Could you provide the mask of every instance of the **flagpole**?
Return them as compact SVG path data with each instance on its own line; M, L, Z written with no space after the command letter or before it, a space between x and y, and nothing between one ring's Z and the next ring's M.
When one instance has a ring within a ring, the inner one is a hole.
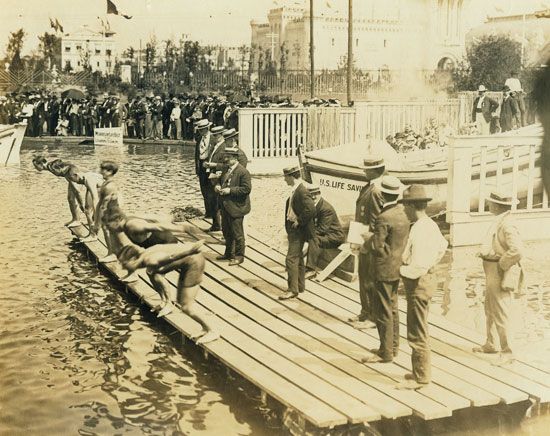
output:
M315 94L314 71L314 38L313 31L314 33L313 12L314 14L313 5L313 0L310 0L310 98L314 98Z
M347 71L347 102L349 107L352 100L352 80L353 74L352 70L353 64L353 0L349 0L348 13L348 48Z

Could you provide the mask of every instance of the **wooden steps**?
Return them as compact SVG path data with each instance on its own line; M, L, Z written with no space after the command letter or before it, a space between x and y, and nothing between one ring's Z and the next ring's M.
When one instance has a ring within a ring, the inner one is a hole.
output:
M379 347L377 330L358 331L346 321L359 311L358 295L352 284L331 277L325 283L307 282L307 290L296 299L283 301L277 299L286 288L286 273L284 269L284 255L263 243L256 234L248 235L246 259L242 265L229 267L228 263L215 261L215 256L222 253L224 248L215 236L199 232L196 236L205 239L206 270L196 302L202 311L210 311L216 318L213 322L222 334L222 339L201 346L223 364L248 380L269 396L316 428L326 428L400 418L414 415L424 420L450 417L456 411L468 408L517 403L531 398L541 402L547 402L550 394L546 373L524 362L510 367L498 367L470 352L473 341L457 326L435 315L430 323L432 338L433 383L417 391L399 390L396 386L410 370L410 348L405 339L401 340L399 354L391 364L363 364L360 359L368 355L367 350ZM140 280L126 286L149 306L158 304L159 296L152 288L144 271L139 271ZM201 327L179 310L163 318L187 337L197 333ZM101 241L84 244L98 258L107 251ZM126 274L117 263L103 265L116 279ZM406 337L404 306L400 306L401 337ZM203 220L192 220L193 224L203 231L211 225ZM71 229L77 237L88 232L83 226ZM173 287L177 282L177 272L166 275Z

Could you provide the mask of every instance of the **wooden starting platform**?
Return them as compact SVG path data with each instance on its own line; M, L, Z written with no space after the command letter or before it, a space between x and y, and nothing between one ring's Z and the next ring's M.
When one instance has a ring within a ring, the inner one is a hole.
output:
M216 261L215 257L223 253L224 247L216 235L200 234L206 239L205 254L207 261L205 275L197 301L201 310L211 312L213 322L222 334L222 339L200 346L209 354L256 386L262 394L262 400L274 400L284 408L283 423L293 433L326 432L332 429L366 425L409 417L425 421L440 420L471 409L519 404L538 407L550 402L550 373L520 359L506 364L472 353L471 348L482 343L482 337L439 316L430 315L432 357L432 384L417 390L400 390L397 385L411 369L410 356L411 350L406 341L406 306L400 301L401 341L398 354L393 363L362 364L361 358L367 356L369 350L379 346L377 330L357 330L346 320L360 311L359 295L353 284L332 277L321 283L308 280L305 292L295 299L281 301L277 298L286 290L285 255L262 242L260 235L248 232L246 261L237 267ZM139 270L139 282L127 284L128 288L149 306L157 305L160 300L144 271ZM178 310L163 318L187 338L201 331L199 325ZM97 258L106 254L106 248L101 241L83 244ZM126 273L117 262L103 265L117 280ZM204 232L211 225L206 220L192 220L192 224ZM88 233L83 226L71 229L77 237ZM166 275L173 287L177 282L177 272Z

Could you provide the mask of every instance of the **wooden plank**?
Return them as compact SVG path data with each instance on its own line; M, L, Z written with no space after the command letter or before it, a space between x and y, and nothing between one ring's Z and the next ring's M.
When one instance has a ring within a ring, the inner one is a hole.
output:
M514 201L518 199L518 188L519 166L519 158L518 147L516 146L512 148L513 169L512 167L512 197L514 200L511 210L513 211L517 210L517 205Z
M271 370L222 338L217 341L206 344L200 345L226 365L254 384L281 403L297 411L316 427L332 427L345 424L348 420L344 415L286 380L276 371ZM196 322L179 311L163 318L188 337L198 332L200 328ZM133 292L150 306L156 305L159 301L158 294L143 279L144 273L140 272L141 281L127 285ZM101 242L97 241L85 244L88 250L97 257L104 255L107 250ZM103 265L109 272L118 278L124 275L117 262ZM74 234L79 237L86 235L88 231L83 231L84 226L71 229Z
M535 159L535 145L529 145L529 156L528 177L527 200L527 209L530 210L533 208L534 200L534 193Z
M487 160L487 146L481 146L480 159L480 167L479 190L479 203L478 212L484 212L485 210L486 184Z
M505 389L506 393L507 402L512 402L516 401L515 399L521 397L519 396L517 391L509 390ZM540 386L538 387L531 385L534 391L544 392L544 390L540 391ZM523 380L520 378L519 380L528 384L529 386L529 381L527 380ZM476 355L472 354L473 357L477 359L482 360ZM539 380L538 380L540 383L540 376L542 376L545 374L539 373ZM491 377L491 373L489 370L489 374L485 374ZM513 378L516 374L509 374ZM347 316L344 314L340 315L343 316ZM402 318L403 323L405 322ZM476 369L478 368L474 368L472 369ZM517 377L516 380L518 380ZM358 305L357 308L358 310ZM348 312L351 313L353 312Z

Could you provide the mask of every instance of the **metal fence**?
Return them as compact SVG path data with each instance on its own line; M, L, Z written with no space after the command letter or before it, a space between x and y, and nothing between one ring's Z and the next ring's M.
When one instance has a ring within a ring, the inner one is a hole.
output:
M93 77L91 73L87 71L83 71L74 73L60 73L42 69L40 70L24 70L16 72L6 71L0 71L0 90L18 90L25 87L34 88L48 88L74 86L78 86L82 87L88 85L93 81Z

